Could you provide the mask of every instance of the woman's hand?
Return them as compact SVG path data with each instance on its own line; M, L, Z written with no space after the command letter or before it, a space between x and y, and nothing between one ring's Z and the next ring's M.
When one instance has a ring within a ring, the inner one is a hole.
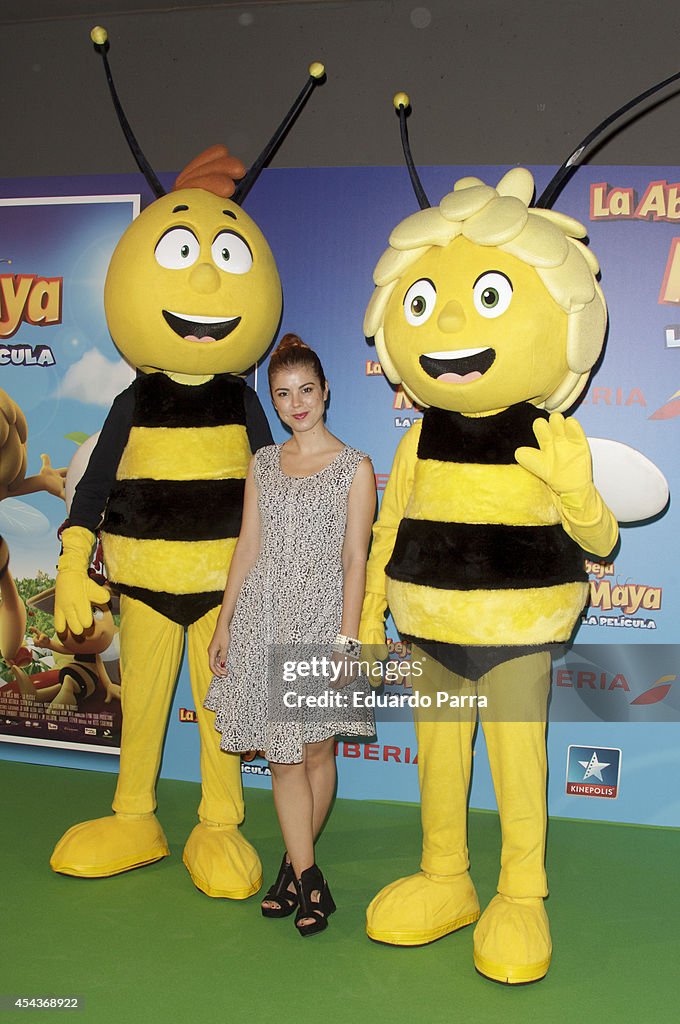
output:
M208 649L209 664L211 670L215 676L222 677L226 677L226 662L230 639L230 631L228 627L218 623Z
M332 688L336 690L352 683L359 677L359 660L333 651L331 655L331 662L333 666L332 673Z

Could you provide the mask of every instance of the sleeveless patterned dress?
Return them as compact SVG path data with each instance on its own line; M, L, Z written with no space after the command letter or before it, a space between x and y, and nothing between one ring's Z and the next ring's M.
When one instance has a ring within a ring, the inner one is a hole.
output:
M222 733L221 748L230 752L263 751L269 761L294 764L303 760L303 745L337 735L375 736L374 714L353 696L371 690L366 680L358 680L340 690L346 707L328 709L308 708L280 711L280 694L271 686L277 656L309 658L311 652L330 655L330 645L339 631L342 615L343 579L341 555L345 531L349 488L365 454L346 445L323 470L305 477L290 477L280 470L280 445L269 445L255 453L254 475L257 485L261 529L260 554L243 582L231 624L226 676L213 678L204 706L216 713L215 728ZM305 680L306 693L328 689L328 679Z

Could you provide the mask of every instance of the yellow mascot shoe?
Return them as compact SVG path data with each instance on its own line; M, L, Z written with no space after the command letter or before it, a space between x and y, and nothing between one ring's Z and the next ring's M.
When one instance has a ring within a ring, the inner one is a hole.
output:
M256 851L240 832L237 826L201 821L192 831L185 846L183 860L195 886L207 895L214 898L245 899L258 892L262 884L262 867Z
M421 872L398 880L384 888L373 900L367 910L367 934L373 940L398 946L414 946L430 943L479 919L480 910L476 891L468 873L452 876L434 876Z
M113 815L77 824L68 830L56 845L50 860L51 869L58 873L89 878L107 877L155 862L170 854L165 835L155 815L151 813L147 815Z
M547 973L551 959L552 947L548 919L542 898L514 898L497 894L484 912L474 932L474 965L479 972L492 980L508 984L521 984L540 980Z

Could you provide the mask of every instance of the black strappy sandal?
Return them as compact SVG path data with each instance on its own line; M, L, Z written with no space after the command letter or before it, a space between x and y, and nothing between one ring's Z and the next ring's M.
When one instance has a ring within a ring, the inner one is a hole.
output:
M269 907L261 906L262 916L270 918L282 918L291 915L298 905L298 898L297 885L292 864L286 860L287 856L285 852L280 867L276 880L267 892L262 902L278 903L278 907ZM291 883L294 887L294 891L290 890Z
M303 936L314 934L325 929L328 924L328 916L335 911L336 907L327 883L318 867L314 864L303 872L297 882L299 906L295 921L299 934ZM311 896L315 892L319 892L319 900L313 900ZM309 918L314 919L305 924L299 923Z

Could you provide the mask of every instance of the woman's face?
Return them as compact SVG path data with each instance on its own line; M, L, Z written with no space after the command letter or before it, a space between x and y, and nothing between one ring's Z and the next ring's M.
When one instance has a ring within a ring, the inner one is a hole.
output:
M283 423L290 427L294 433L307 432L323 420L326 400L328 396L328 387L327 383L322 387L312 366L306 365L277 371L272 378L271 389L274 406Z

